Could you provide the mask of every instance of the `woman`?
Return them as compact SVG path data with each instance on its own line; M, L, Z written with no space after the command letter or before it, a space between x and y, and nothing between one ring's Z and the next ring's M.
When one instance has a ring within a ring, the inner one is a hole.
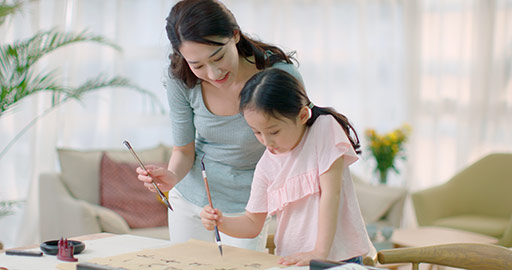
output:
M173 151L167 169L151 165L147 166L151 177L138 167L139 178L150 190L155 191L150 183L153 179L164 190L170 190L169 199L174 211L169 211L169 222L170 240L175 243L184 242L191 238L212 241L213 234L203 228L199 214L208 202L202 177L200 163L203 156L213 203L215 207L232 216L242 215L248 200L255 166L265 149L258 141L239 112L239 94L248 79L261 70L272 67L280 68L292 74L302 82L302 79L291 61L291 54L287 54L277 47L252 39L242 32L233 15L221 2L213 0L184 0L177 3L172 9L167 19L166 31L173 50L170 56L169 78L166 85L172 126ZM223 244L264 251L267 231L266 226L259 235L252 239L239 239L220 234Z

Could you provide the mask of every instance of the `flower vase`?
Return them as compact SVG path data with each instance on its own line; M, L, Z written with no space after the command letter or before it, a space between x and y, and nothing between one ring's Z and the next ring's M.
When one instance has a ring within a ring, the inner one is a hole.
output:
M385 170L380 170L379 173L379 183L382 184L387 184L387 181L388 169L383 169Z

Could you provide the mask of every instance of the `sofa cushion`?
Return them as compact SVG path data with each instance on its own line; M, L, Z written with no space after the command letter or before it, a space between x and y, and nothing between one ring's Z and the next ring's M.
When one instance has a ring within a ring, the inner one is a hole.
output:
M127 149L111 150L88 150L84 151L64 148L57 149L62 174L61 175L64 183L74 197L88 202L94 204L100 204L99 186L100 164L101 158L103 153L108 153L111 158L116 161L126 161L124 162L134 161L132 156ZM151 149L135 150L144 163L163 162L167 162L170 150L169 146L159 145Z
M119 214L112 210L98 205L89 205L93 206L96 212L96 216L99 224L101 228L101 231L110 233L119 234L129 234L131 230L129 226L125 220Z
M505 230L508 226L509 219L500 217L496 217L479 215L459 215L457 216L442 218L437 220L431 225L436 226L447 227L456 229L478 233L491 236L498 238L502 237Z
M125 219L130 228L143 228L163 226L167 226L167 209L163 204L159 202L155 193L151 192L138 180L135 170L139 165L132 162L117 162L111 159L108 154L103 154L100 169L100 204L116 212ZM164 164L157 164L163 167Z
M359 180L357 176L353 176L354 182L354 186L363 218L367 224L376 222L385 217L395 203L407 195L407 190L403 188L386 186L387 185L376 185L365 182L363 180Z

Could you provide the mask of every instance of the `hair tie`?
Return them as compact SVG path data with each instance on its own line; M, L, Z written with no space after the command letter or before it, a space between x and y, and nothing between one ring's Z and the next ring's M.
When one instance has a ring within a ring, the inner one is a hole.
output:
M311 101L308 106L310 109L313 109L314 105L315 106Z

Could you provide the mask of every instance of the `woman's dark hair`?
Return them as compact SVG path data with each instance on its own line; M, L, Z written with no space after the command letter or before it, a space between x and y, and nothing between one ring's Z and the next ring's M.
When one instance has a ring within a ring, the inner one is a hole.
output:
M216 0L182 0L173 6L167 19L166 29L167 35L171 43L173 51L169 57L171 61L169 69L169 75L182 80L187 87L191 88L198 83L198 79L190 69L186 61L182 56L179 49L183 41L190 41L205 44L221 46L225 44L208 39L209 37L216 36L224 38L230 38L234 36L235 31L239 31L240 39L236 46L239 54L249 61L249 57L253 56L256 67L260 70L271 66L277 62L281 62L291 63L293 53L287 55L279 48L253 39L242 33L233 15L223 4Z
M256 74L247 81L240 94L240 103L239 107L241 114L246 109L254 109L274 118L278 118L283 117L295 120L301 109L305 106L309 106L311 103L302 84L294 76L283 70L275 68L269 68ZM359 139L355 130L348 120L346 116L337 112L333 108L313 106L312 111L312 116L306 123L307 126L311 126L319 116L327 114L332 115L341 126L345 132L357 154L361 154ZM353 136L349 135L352 130Z

